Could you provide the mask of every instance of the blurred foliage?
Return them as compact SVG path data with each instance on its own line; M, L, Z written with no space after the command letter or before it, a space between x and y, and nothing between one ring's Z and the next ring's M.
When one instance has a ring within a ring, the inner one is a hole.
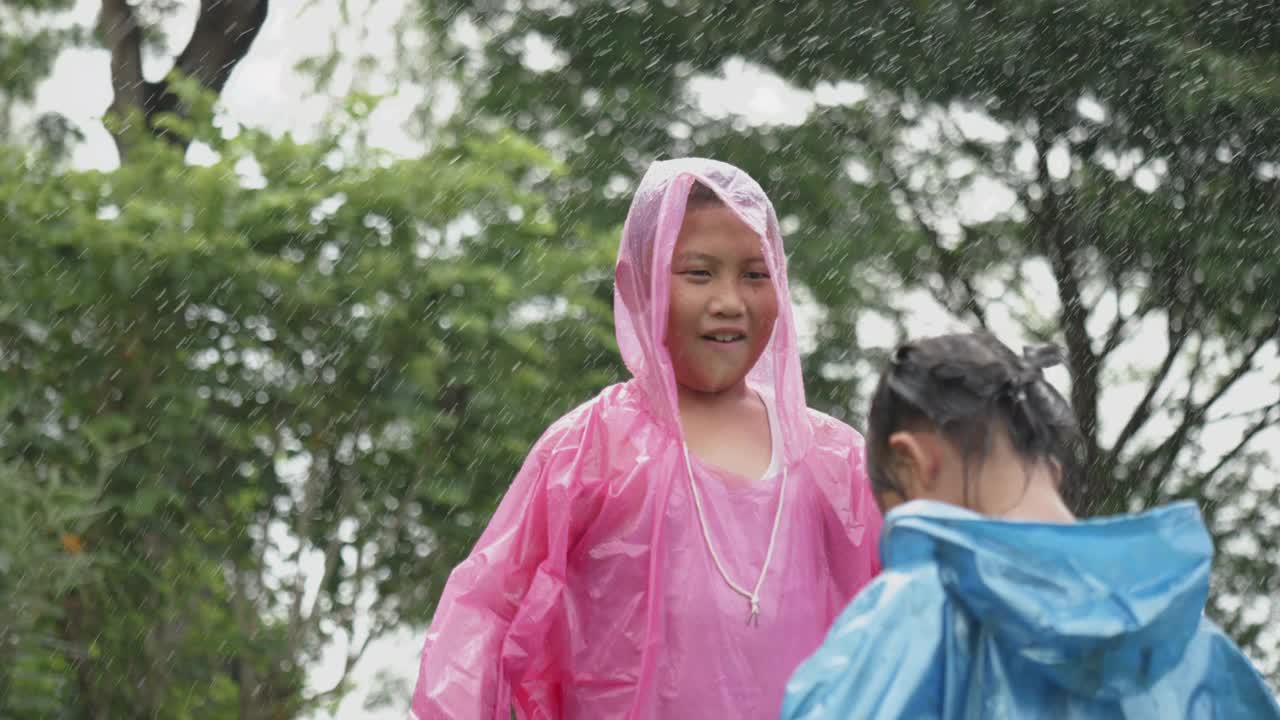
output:
M171 148L141 136L129 163L116 172L49 172L36 155L9 147L1 151L0 291L0 454L6 486L23 490L6 508L1 590L20 622L4 626L4 651L21 659L0 664L0 700L0 715L23 717L286 717L323 698L304 698L302 671L331 640L357 657L364 640L402 623L425 623L444 575L462 557L536 434L558 414L616 376L608 308L592 292L595 274L610 261L609 239L563 227L532 184L559 171L544 151L509 133L476 134L405 161L337 141L305 145L244 129L230 140L197 117L174 127L194 133L218 154L210 166L188 166ZM318 587L309 590L296 571L301 564ZM36 700L52 709L32 715Z

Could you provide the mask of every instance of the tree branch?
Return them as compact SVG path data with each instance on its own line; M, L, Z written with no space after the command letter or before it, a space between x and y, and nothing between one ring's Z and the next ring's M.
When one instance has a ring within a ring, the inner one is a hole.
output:
M1168 473L1184 445L1187 437L1193 427L1202 421L1214 404L1241 378L1253 368L1253 360L1257 354L1280 330L1280 319L1276 319L1268 330L1261 334L1242 360L1233 370L1220 380L1213 393L1204 402L1197 405L1192 401L1189 392L1187 402L1183 404L1184 409L1183 418L1173 433L1163 442L1152 451L1148 460L1152 462L1159 460L1158 470L1148 476L1151 484L1156 485L1164 475ZM1149 492L1155 492L1154 488Z
M355 493L355 473L348 473L341 483L334 516L336 521L324 549L325 563L315 604L304 620L301 611L301 592L295 599L293 619L289 631L289 657L296 658L301 643L305 635L315 629L320 624L320 614L316 610L325 588L331 581L337 568L343 543L339 532L342 519L346 516L351 500ZM299 539L300 543L306 543L306 535L300 535Z
M308 475L304 482L302 496L299 500L299 516L293 529L298 545L291 558L294 565L296 574L294 579L292 604L289 611L289 623L290 645L294 645L292 636L301 627L302 615L302 606L305 594L305 577L302 571L301 559L310 533L312 521L319 503L320 473L327 472L332 465L332 457L326 459L326 467L318 470L313 463L307 470Z
M969 230L961 225L961 231L964 238L959 249L950 250L945 247L937 230L925 219L918 200L889 160L881 159L879 164L891 181L907 198L907 205L916 224L924 234L939 259L939 271L946 288L953 282L958 282L963 292L958 304L954 298L937 298L952 311L961 317L966 312L970 313L985 330L988 326L985 311L971 278L963 269L963 248L968 245Z
M1258 412L1267 412L1275 407L1280 401L1276 401L1278 402L1259 406L1237 412L1232 412L1203 421L1206 427L1224 422L1243 419L1255 416Z
M355 589L351 603L345 607L345 627L347 635L347 650L341 675L333 686L308 698L307 703L312 703L339 692L346 686L347 679L354 668L363 657L374 639L382 635L386 628L385 623L375 620L371 625L363 641L357 646L355 639L355 606L359 600L368 571L366 564L365 543L359 543L359 549L357 553L355 570L352 577L352 582Z
M238 649L231 662L230 673L238 688L238 699L241 719L251 718L255 715L253 697L258 685L254 663L243 659ZM257 632L257 615L250 606L243 577L240 571L232 564L230 571L233 577L233 588L232 602L233 616L238 627L244 638L252 638Z
M247 54L267 18L269 0L202 0L200 12L190 39L175 61L174 69L183 75L194 79L206 88L216 93L221 92L235 67Z
M1189 323L1181 322L1175 331L1173 326L1174 321L1171 316L1167 321L1167 332L1169 339L1169 346L1163 361L1152 378L1144 395L1137 405L1114 443L1110 452L1111 465L1118 463L1123 451L1136 433L1144 426L1151 416L1151 403L1168 375L1182 347L1190 334Z
M1061 309L1061 326L1064 332L1071 375L1071 403L1077 415L1084 440L1086 467L1092 470L1085 475L1090 478L1099 467L1100 454L1097 434L1100 360L1094 352L1087 327L1088 309L1084 302L1076 265L1076 249L1081 239L1074 231L1068 209L1061 206L1059 196L1053 187L1047 165L1050 140L1042 129L1034 141L1037 154L1037 180L1043 191L1043 201L1038 211L1032 203L1026 203L1033 222L1033 232L1048 259L1056 281ZM1087 515L1085 504L1105 501L1085 480L1070 491L1068 501L1077 512Z
M1097 356L1100 362L1104 361L1123 342L1128 323L1137 313L1133 315L1125 315L1120 308L1120 303L1122 291L1118 282L1112 282L1112 289L1116 294L1116 315L1106 334L1103 346Z
M1196 486L1202 486L1210 480L1229 462L1239 455L1257 434L1276 423L1271 416L1272 411L1280 407L1280 400L1260 409L1262 413L1260 418L1244 432L1240 440L1232 449L1223 454L1211 469L1201 474L1196 481Z
M97 690L96 675L90 663L91 657L88 651L88 641L85 630L85 607L80 589L72 589L63 599L64 616L59 625L60 632L64 645L64 654L69 665L74 668L76 687L83 716L91 720L106 720L108 712L98 696Z
M307 697L304 704L310 706L342 691L345 687L349 673L365 654L372 641L384 633L385 627L380 623L372 627L357 651L353 653L349 652L345 661L343 671L336 683L329 688ZM354 637L351 642L354 644Z
M1187 377L1187 391L1182 399L1181 406L1183 417L1189 414L1194 403L1195 390L1201 378L1205 362L1204 353L1206 340L1201 335L1198 339L1192 361L1192 365Z
M142 27L127 0L103 0L98 19L98 30L110 55L111 80L113 91L113 100L109 110L122 118L127 117L130 109L143 109L146 93L141 57ZM113 132L121 157L125 154L120 132Z

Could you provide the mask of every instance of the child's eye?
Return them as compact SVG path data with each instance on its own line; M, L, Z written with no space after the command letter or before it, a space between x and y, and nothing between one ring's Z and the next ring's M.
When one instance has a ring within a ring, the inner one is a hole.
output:
M697 279L708 279L712 277L710 271L701 269L694 269L692 270L686 270L680 273L680 274Z
M771 278L768 272L758 271L746 272L746 277L750 280L767 280Z

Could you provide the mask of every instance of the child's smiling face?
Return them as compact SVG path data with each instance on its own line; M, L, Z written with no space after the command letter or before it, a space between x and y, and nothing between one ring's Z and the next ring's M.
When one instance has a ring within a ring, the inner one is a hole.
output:
M672 261L672 280L665 342L673 362L677 383L685 389L701 393L719 393L740 387L769 341L778 312L777 295L765 261L762 240L725 205L709 205L686 211Z

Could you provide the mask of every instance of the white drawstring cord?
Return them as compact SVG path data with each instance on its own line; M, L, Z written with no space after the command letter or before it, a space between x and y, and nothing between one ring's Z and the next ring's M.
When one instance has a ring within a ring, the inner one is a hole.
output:
M687 445L682 442L682 449L691 491L705 543L715 565L721 576L730 588L747 599L750 604L750 612L747 621L748 625L759 626L760 604L760 590L767 574L780 524L785 496L787 479L787 462L782 459L782 474L776 511L767 551L759 577L753 590L749 592L730 578L713 546L695 481Z

